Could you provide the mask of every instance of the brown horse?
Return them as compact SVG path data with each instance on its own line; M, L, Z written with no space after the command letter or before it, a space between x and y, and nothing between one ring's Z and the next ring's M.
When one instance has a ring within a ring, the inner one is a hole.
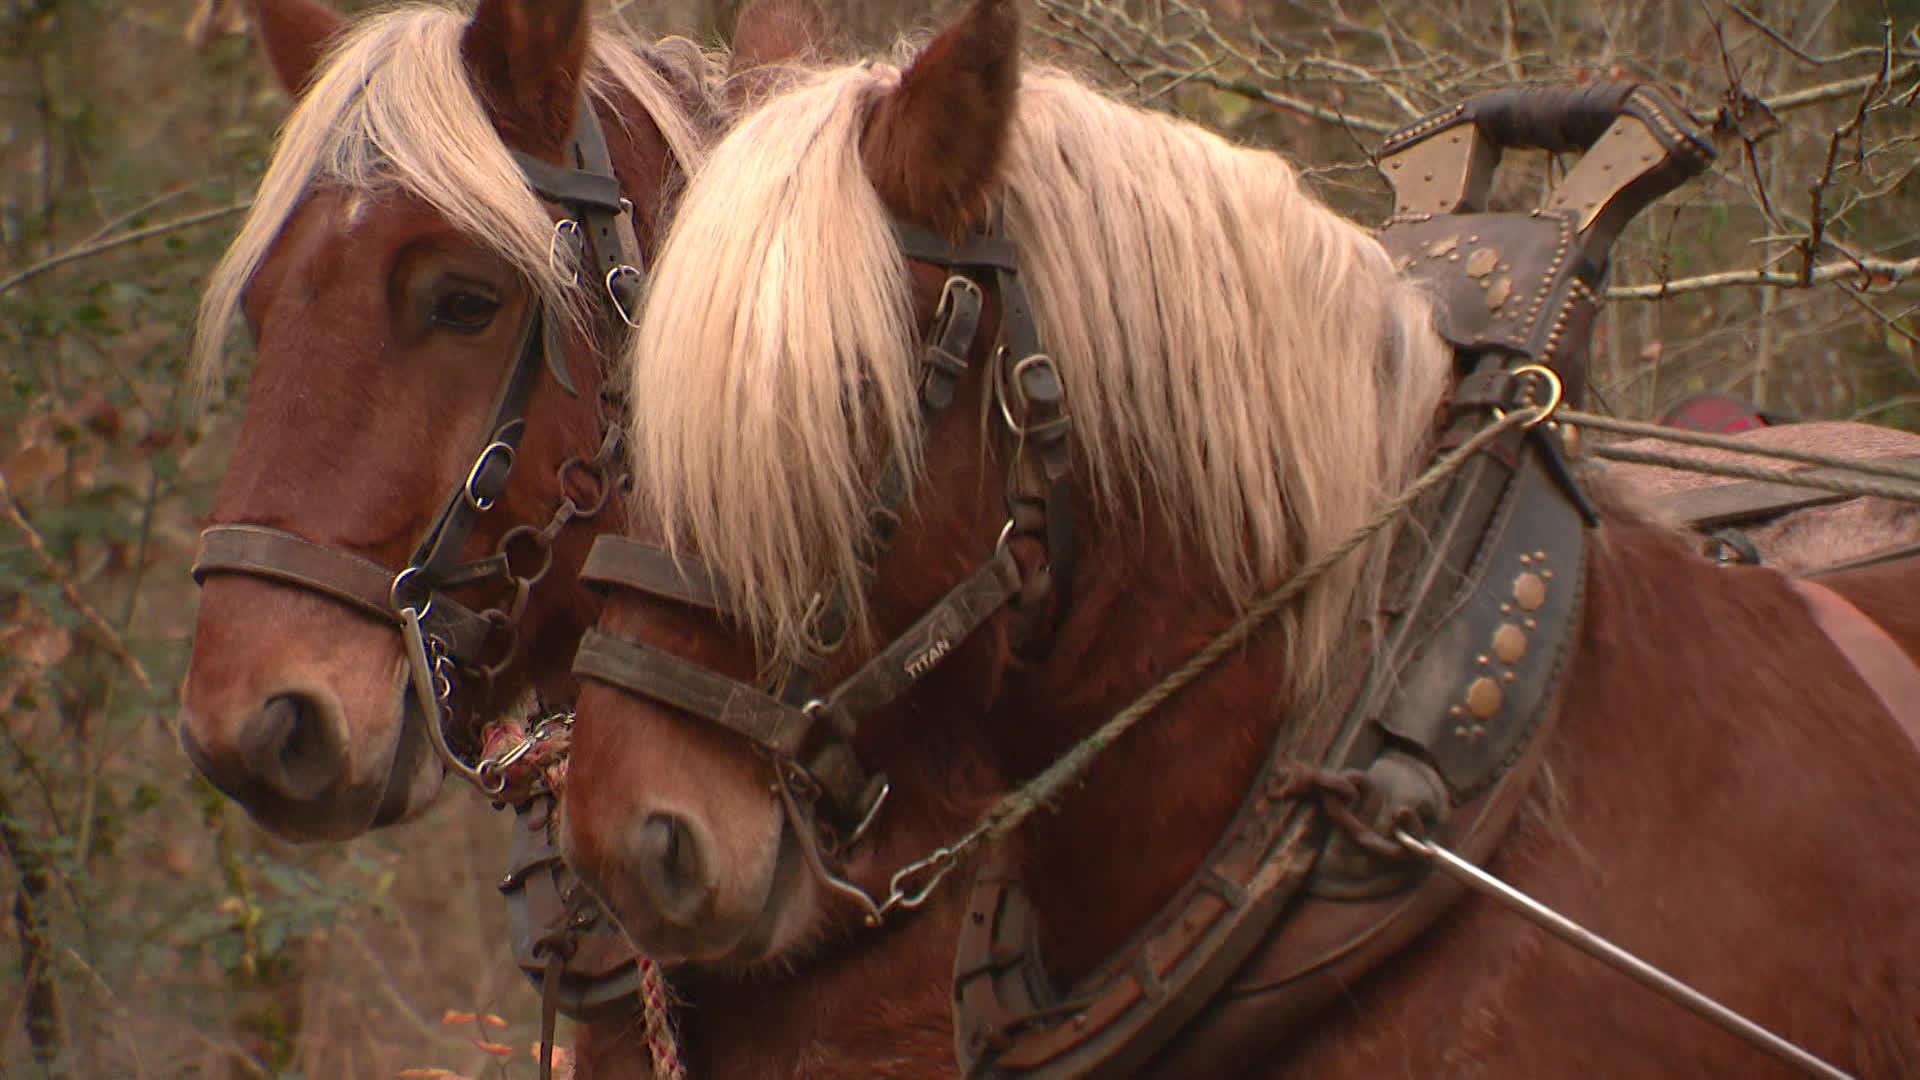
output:
M256 343L255 369L238 442L212 511L212 523L266 526L371 562L373 572L396 573L495 433L487 410L503 393L531 307L543 303L555 353L524 391L524 423L506 487L453 558L471 560L502 549L512 564L501 578L452 593L503 615L490 690L464 702L467 739L482 717L513 708L529 690L547 702L565 701L572 644L597 611L574 574L594 533L618 525L619 503L597 518L588 512L614 480L594 459L602 441L602 332L588 310L600 273L572 288L557 255L556 207L537 194L511 150L559 165L580 100L593 103L640 248L649 251L686 171L699 157L718 118L705 58L684 41L648 46L591 26L584 4L487 0L469 17L446 7L401 7L349 25L315 0L261 0L255 22L281 84L298 98L248 221L213 277L204 307L198 358L202 373L214 370L231 313L243 309ZM289 837L338 839L417 815L439 789L444 766L427 751L418 710L408 711L401 635L365 610L296 583L242 571L206 575L179 728L195 765L266 827ZM555 510L569 499L579 512L561 521Z
M935 888L925 906L868 930L847 883L884 898L889 874L960 838L995 797L1064 754L1219 632L1256 596L1353 532L1426 461L1451 364L1420 293L1404 284L1376 241L1310 198L1284 161L1105 99L1066 75L1019 72L1016 5L979 0L904 72L879 64L822 71L772 98L723 138L681 202L633 347L634 384L676 390L634 405L635 530L682 568L611 597L599 627L663 677L643 696L614 689L613 661L587 666L562 825L568 856L644 952L681 963L695 1071L714 1076L926 1076L952 1068L951 959L965 896ZM1792 584L1772 570L1713 566L1673 531L1617 504L1601 484L1584 577L1584 607L1539 780L1491 868L1739 1010L1862 1076L1909 1075L1920 1066L1919 749L1816 625ZM1348 675L1373 652L1392 533L1318 580L1279 621L1161 706L993 854L1026 885L1051 982L1072 985L1125 945L1209 856L1276 739L1309 746ZM1205 1075L1764 1075L1776 1065L1495 907L1469 899L1304 1027L1257 1021L1262 986L1232 987L1243 1021ZM984 562L1005 569L1020 597L969 635L936 624L858 725L834 709L837 686L963 581ZM967 241L1000 219L1052 363L1001 371L992 341L1019 335L1020 298L999 274L962 367L918 339L972 310L930 251L961 245L989 268L1011 261L994 236ZM1908 562L1834 583L1913 649L1920 621L1898 604L1920 572ZM1073 572L1029 592L1065 534L1047 374L1056 369L1070 413ZM889 799L845 765L826 768L835 746L887 775ZM780 707L816 666L823 707ZM1044 520L1024 512L1043 476Z

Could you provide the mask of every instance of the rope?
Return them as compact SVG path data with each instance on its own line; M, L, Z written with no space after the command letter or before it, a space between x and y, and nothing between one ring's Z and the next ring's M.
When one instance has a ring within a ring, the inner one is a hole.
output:
M1861 477L1832 476L1816 471L1785 469L1738 462L1711 462L1663 452L1611 446L1593 448L1594 456L1627 463L1659 466L1678 470L1762 481L1829 491L1845 495L1877 497L1920 505L1920 488L1905 484L1883 482ZM1885 476L1887 467L1871 469L1850 465L1843 467L1851 471ZM1920 475L1913 475L1912 480L1920 483Z
M1465 466L1487 446L1513 429L1538 422L1543 416L1538 408L1516 410L1475 434L1379 509L1372 519L1301 568L1285 582L1256 601L1245 614L1182 665L1033 778L995 803L951 852L955 859L980 842L1001 839L1015 830L1085 772L1095 759L1139 722L1239 646L1325 574L1362 547Z
M653 1067L653 1080L685 1080L686 1075L672 1023L665 978L659 965L645 956L637 957L640 976L646 1040Z
M1745 456L1762 457L1911 482L1920 483L1920 470L1913 467L1811 451L1755 445L1738 439L1562 408L1555 413L1555 419L1586 429L1734 452ZM1693 459L1675 458L1679 463L1665 467L1707 472L1706 464ZM1598 447L1591 451L1597 456L1612 457L1616 447ZM1618 460L1635 460L1623 457Z

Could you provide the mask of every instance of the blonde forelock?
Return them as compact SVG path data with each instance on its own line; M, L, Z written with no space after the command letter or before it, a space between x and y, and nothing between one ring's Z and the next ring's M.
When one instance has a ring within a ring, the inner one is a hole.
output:
M1229 596L1244 603L1356 528L1416 465L1450 363L1421 295L1404 285L1375 239L1321 204L1280 156L1235 146L1197 126L1115 102L1063 73L1026 74L1003 175L1006 216L1043 338L1065 381L1078 452L1102 514L1161 513ZM676 544L692 548L753 600L737 613L777 655L792 655L809 598L829 580L855 581L875 472L886 454L913 468L919 440L907 279L885 212L860 166L860 133L873 100L898 83L898 69L878 64L832 70L768 101L721 142L688 191L659 264L632 357L637 498ZM1305 682L1319 670L1345 627L1377 597L1386 546L1378 543L1310 591L1286 629Z

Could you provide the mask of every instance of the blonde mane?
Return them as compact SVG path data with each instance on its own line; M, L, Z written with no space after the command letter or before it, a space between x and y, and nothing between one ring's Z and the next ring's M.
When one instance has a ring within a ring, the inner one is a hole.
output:
M1371 235L1321 205L1277 155L1235 147L1199 127L1114 102L1063 73L1027 73L1003 172L1005 214L1044 339L1064 378L1079 454L1103 512L1158 512L1208 561L1223 591L1243 603L1361 524L1416 464L1450 363L1422 296L1404 285ZM877 64L825 72L767 103L719 143L685 195L659 262L631 360L636 500L662 523L669 543L690 546L756 603L737 614L777 656L792 654L809 597L830 577L853 581L877 461L889 454L915 469L920 422L906 271L883 207L862 169L858 143L872 102L899 83L898 69ZM1378 545L1309 592L1289 629L1296 671L1310 682L1357 608L1377 592L1385 548Z
M225 333L248 283L306 193L322 184L368 194L397 188L428 202L453 225L511 262L556 310L576 310L575 292L547 266L552 220L493 127L468 77L460 42L470 14L447 5L410 5L367 17L346 32L289 116L245 222L212 275L200 307L192 361L203 386L218 375ZM644 108L685 170L692 171L705 152L704 125L659 67L668 64L710 95L708 60L686 43L671 40L649 50L611 22L595 25L586 82L590 94L603 103L616 93L629 96Z

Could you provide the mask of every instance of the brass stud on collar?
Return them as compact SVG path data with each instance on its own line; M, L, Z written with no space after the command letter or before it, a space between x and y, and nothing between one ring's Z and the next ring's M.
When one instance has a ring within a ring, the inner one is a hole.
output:
M1527 635L1517 624L1503 623L1494 633L1492 640L1492 652L1505 664L1514 664L1524 656L1527 648Z
M1538 610L1544 603L1547 596L1547 587L1545 582L1538 574L1527 572L1516 576L1513 587L1513 598L1520 608L1527 611Z
M1484 676L1475 680L1468 687L1466 697L1467 708L1477 718L1483 720L1489 719L1499 711L1504 695L1499 685L1494 679Z

